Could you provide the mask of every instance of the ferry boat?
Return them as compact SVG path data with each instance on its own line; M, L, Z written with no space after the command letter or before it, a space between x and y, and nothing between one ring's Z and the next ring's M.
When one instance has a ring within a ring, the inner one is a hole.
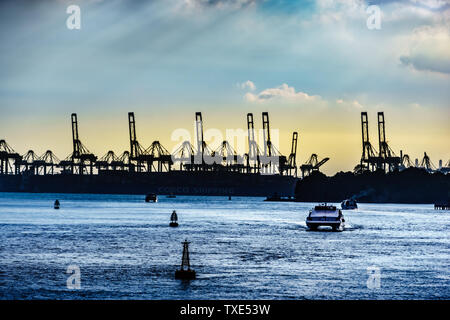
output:
M343 201L342 201L341 205L341 209L345 210L349 210L356 209L358 208L356 200L352 199L347 199Z
M316 230L320 226L327 226L331 227L333 231L343 231L345 224L345 220L343 216L342 211L334 206L325 204L321 204L314 207L314 209L310 210L308 217L306 219L306 224L310 230Z

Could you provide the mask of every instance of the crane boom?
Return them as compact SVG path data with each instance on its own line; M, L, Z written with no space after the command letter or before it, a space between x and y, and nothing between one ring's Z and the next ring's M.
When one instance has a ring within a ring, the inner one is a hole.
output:
M134 112L130 112L128 113L129 125L130 147L130 157L131 159L135 159L138 155L137 141L136 134L136 129Z
M270 158L271 154L271 147L270 130L269 117L268 112L263 112L262 115L263 128L264 138L264 155L268 155Z
M203 162L204 148L203 129L202 116L201 112L196 112L195 117L196 115L196 129L197 145L198 149L197 150L197 154L200 160L197 164L202 164Z
M73 147L73 152L72 157L73 159L81 157L80 156L80 148L79 143L78 128L77 115L76 113L72 113L71 116L72 127Z

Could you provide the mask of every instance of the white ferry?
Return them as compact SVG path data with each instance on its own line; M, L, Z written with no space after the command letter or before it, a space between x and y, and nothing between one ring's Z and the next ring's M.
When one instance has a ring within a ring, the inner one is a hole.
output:
M321 204L314 207L314 209L310 210L308 217L306 219L306 225L312 230L316 230L320 226L327 226L331 227L333 231L343 231L345 224L345 220L343 216L342 211L334 206L325 204Z

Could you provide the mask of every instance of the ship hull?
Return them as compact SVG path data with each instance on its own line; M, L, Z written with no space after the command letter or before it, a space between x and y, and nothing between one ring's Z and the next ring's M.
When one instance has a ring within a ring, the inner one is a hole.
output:
M64 174L46 175L16 175L0 176L0 192L23 192L46 193L82 193L117 194L146 194L151 193L172 195L205 195L218 196L223 195L232 196L271 196L275 195L284 196L294 196L296 183L299 179L289 176L248 174L229 172L196 172L182 171L162 172L132 173L125 171L102 171L98 174L90 175Z

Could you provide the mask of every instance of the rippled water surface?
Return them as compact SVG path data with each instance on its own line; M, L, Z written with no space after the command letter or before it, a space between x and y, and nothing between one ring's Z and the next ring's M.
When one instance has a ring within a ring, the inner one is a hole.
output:
M347 226L343 232L307 231L305 218L313 203L269 203L260 198L234 198L230 201L225 197L178 197L171 199L161 196L158 203L145 203L142 196L25 194L0 193L0 298L7 299L300 299L450 299L450 211L435 211L431 205L359 204L359 210L344 212ZM174 272L181 262L182 242L186 237L191 243L191 262L199 277L191 282L175 281ZM81 273L81 290L71 290L66 287L68 265L79 265ZM367 288L368 267L380 268L380 288ZM180 226L171 229L168 225L172 210L177 210ZM61 200L61 210L53 210L54 199Z

